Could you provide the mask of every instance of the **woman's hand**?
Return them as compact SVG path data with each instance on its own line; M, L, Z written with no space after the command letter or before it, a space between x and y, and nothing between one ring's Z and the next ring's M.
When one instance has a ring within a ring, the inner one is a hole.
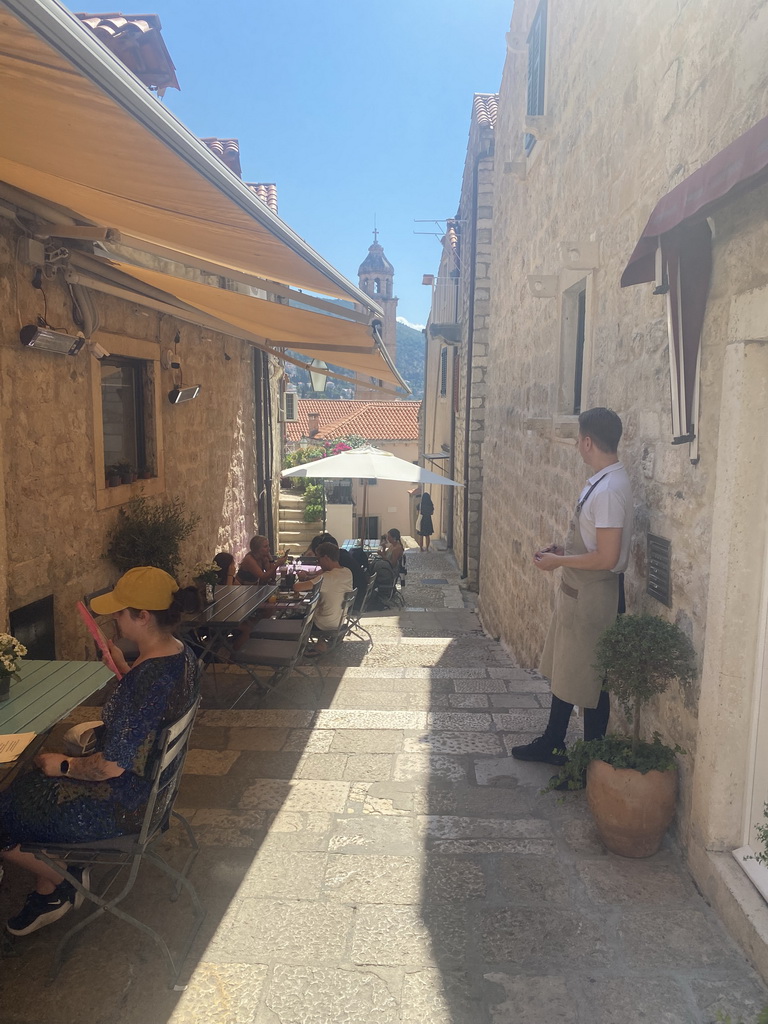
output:
M124 655L121 649L115 645L112 641L108 641L110 654L117 668L121 674L125 674L130 670L130 666L126 662Z
M62 762L66 760L65 755L58 753L42 753L35 756L34 763L47 777L62 777L61 766Z

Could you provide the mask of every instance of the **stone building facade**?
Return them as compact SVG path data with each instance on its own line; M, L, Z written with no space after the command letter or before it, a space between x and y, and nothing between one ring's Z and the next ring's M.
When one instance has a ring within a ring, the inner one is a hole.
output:
M248 343L143 306L139 294L134 302L94 292L91 297L100 326L91 339L112 355L140 361L146 372L147 431L151 433L148 478L108 488L105 477L101 397L102 364L85 346L76 357L24 348L19 342L17 323L30 324L45 310L46 320L73 332L72 298L61 275L33 288L34 269L17 261L22 235L4 220L0 232L0 319L9 326L0 342L0 402L3 440L0 473L5 500L0 533L0 620L39 600L53 596L56 656L85 659L90 646L74 611L77 599L114 581L118 572L105 558L109 534L120 507L135 496L182 498L188 511L200 518L200 524L184 546L182 576L221 549L243 557L250 537L276 521L277 487L259 495L261 434L267 434L267 476L279 474L280 440L276 425L282 367ZM180 362L184 383L202 385L196 400L174 405L166 397L179 378L165 354ZM269 394L268 409L263 408L263 394Z
M491 318L483 460L494 476L484 491L480 607L485 626L508 644L526 667L538 664L557 581L535 570L530 556L540 545L562 540L586 473L574 447L578 410L605 404L620 413L626 429L620 451L633 482L636 507L631 562L627 576L628 610L653 612L675 621L689 634L700 657L698 682L684 692L673 686L646 714L645 728L684 748L677 833L699 884L718 908L761 971L768 975L768 908L731 853L751 841L768 793L768 673L765 666L768 551L765 514L768 466L765 406L768 385L768 230L765 172L740 181L737 170L709 205L695 207L695 191L716 188L722 151L768 114L768 4L751 0L706 0L696 5L655 0L643 5L586 0L567 5L545 0L518 0L512 18L496 128ZM654 206L677 187L679 221L657 230L662 245L683 244L690 224L711 232L712 272L697 364L693 353L685 377L689 420L678 426L670 413L681 387L669 338L665 270L656 281L622 289L619 281ZM647 594L649 533L671 544L671 598L667 607Z
M465 165L457 214L447 225L427 329L423 455L448 453L446 475L467 485L457 494L442 494L434 522L442 524L470 589L478 589L484 476L482 457L487 397L488 338L491 292L491 267L494 179L494 139L498 97L492 94L477 94L474 98Z

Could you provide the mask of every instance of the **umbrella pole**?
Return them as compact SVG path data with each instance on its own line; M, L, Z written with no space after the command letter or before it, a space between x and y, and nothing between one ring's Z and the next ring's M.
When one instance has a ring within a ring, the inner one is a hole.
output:
M364 482L362 513L360 531L360 545L362 549L364 547L367 513L367 501L368 481L365 477Z

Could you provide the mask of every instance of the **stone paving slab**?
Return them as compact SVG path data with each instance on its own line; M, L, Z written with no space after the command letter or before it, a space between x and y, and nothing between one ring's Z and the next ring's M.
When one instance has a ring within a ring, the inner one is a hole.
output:
M427 611L396 611L368 617L375 648L346 642L330 658L305 666L259 706L234 710L210 706L198 717L180 801L202 846L190 876L209 912L185 969L186 992L172 992L154 946L121 922L103 920L86 930L53 988L42 984L61 925L48 928L15 944L21 956L3 961L0 983L1 1024L424 1024L716 1024L719 1014L754 1024L768 993L696 890L670 840L656 857L637 862L608 855L598 838L582 795L541 794L553 768L509 758L510 748L542 731L550 695L546 680L517 666L501 645L484 636L452 560L441 551L409 552L408 605ZM189 918L183 899L171 904L166 878L149 869L141 874L130 907L172 937ZM205 689L209 699L236 699L248 682L241 673L225 671ZM23 879L8 871L0 893L0 910L15 908L23 895ZM169 857L181 863L185 835L174 827L161 842ZM72 720L98 718L98 708L80 708ZM449 580L444 586L421 586L423 577ZM582 724L574 719L568 736L577 736Z

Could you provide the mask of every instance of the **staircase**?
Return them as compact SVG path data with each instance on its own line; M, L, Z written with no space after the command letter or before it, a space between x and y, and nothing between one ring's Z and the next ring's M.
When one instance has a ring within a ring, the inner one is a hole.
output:
M288 547L293 556L304 552L315 535L322 532L323 527L322 520L312 523L304 523L304 497L302 493L285 490L281 490L279 500L278 545L280 553Z

